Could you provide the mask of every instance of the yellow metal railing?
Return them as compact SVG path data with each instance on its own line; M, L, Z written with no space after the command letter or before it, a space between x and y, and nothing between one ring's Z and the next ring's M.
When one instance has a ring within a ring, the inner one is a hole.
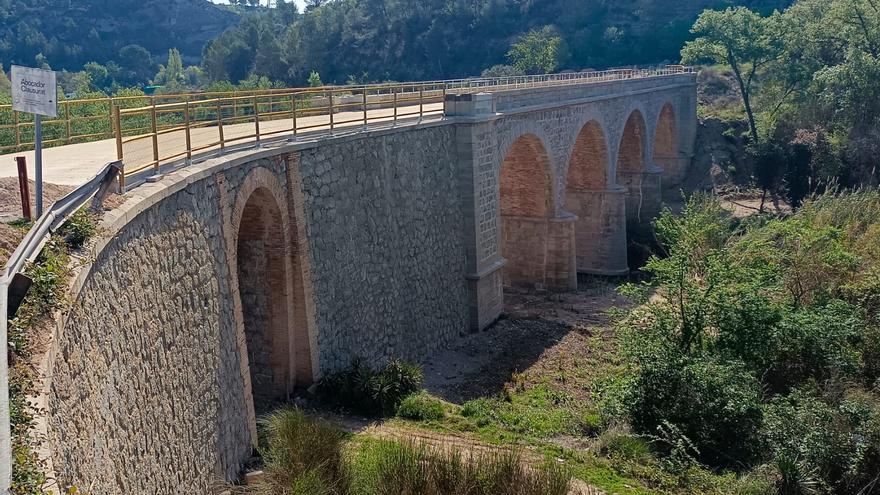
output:
M526 76L463 79L406 83L313 88L191 93L147 96L125 96L59 102L59 117L43 122L44 144L48 146L72 144L103 139L115 139L118 158L125 163L125 173L119 175L123 186L127 177L152 170L157 174L163 164L192 159L194 155L249 143L257 143L270 138L284 135L295 138L301 134L360 127L382 122L394 125L398 121L444 116L443 104L446 94L568 85L662 76L694 72L692 68L677 65L653 69L626 69ZM10 105L0 105L0 154L30 149L33 145L33 117L12 110Z

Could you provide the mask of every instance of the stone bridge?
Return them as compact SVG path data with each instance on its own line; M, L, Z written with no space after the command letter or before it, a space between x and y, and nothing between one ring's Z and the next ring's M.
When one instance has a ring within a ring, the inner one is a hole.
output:
M627 273L627 235L637 235L659 210L664 190L675 191L691 161L696 125L695 75L680 74L651 78L447 96L445 118L231 153L180 169L128 193L123 204L105 215L103 234L72 285L72 307L59 320L44 363L47 452L59 483L102 494L210 493L214 485L235 478L256 442L256 418L278 401L359 356L373 366L393 357L422 362L459 335L484 329L501 315L505 289L564 291L576 289L577 273L616 275Z

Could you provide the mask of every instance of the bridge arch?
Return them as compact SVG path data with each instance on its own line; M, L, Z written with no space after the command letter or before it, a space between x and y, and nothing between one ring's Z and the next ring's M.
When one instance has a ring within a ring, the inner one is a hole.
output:
M645 120L643 114L639 109L634 109L628 116L622 132L618 149L617 165L616 167L618 182L628 174L638 174L642 172L646 169L646 157L647 129Z
M627 272L625 219L623 192L617 188L609 186L610 161L605 133L598 120L591 120L582 126L573 144L566 176L565 209L578 217L574 224L576 266L577 272L596 274L616 275Z
M573 217L556 218L554 204L556 182L548 153L541 139L534 134L527 133L518 137L506 151L499 172L499 195L501 254L507 261L502 274L503 285L514 288L531 289L570 290L576 283L576 274L574 270Z
M673 104L666 102L659 113L655 127L652 162L663 169L662 177L665 187L680 184L685 173L685 161L681 159L681 154L679 150L679 135L677 125L677 117Z

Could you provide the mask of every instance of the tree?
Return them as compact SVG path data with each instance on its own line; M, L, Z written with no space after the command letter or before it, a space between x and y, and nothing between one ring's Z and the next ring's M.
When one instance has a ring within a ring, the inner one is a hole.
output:
M320 74L316 71L312 71L308 79L308 83L310 87L320 87L324 85L321 79Z
M538 30L532 30L518 39L511 46L507 56L513 66L523 72L532 74L541 73L552 73L559 67L565 50L562 39L550 25Z
M175 47L169 50L167 65L161 65L154 79L154 84L174 87L182 84L186 81L182 60L179 52Z
M493 78L496 77L501 77L520 76L525 75L523 71L513 66L507 65L495 65L482 71L481 76Z
M779 60L784 51L780 30L781 26L781 15L777 12L765 18L743 6L722 11L706 10L701 14L691 30L698 38L687 43L682 51L682 59L684 63L710 62L730 66L735 76L748 120L750 133L755 142L759 140L755 114L752 105L752 93L760 70Z
M129 85L146 82L154 72L154 63L150 52L140 45L135 44L131 44L122 47L118 53L117 59L121 69L121 83Z
M6 74L3 68L2 62L0 63L0 93L9 93L11 90L11 83Z

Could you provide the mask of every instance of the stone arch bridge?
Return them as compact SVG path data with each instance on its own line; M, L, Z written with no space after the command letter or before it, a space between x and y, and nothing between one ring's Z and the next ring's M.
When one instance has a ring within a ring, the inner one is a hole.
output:
M106 214L103 236L73 285L73 305L57 327L45 364L46 437L52 467L61 485L73 484L101 494L162 493L207 493L214 482L234 479L256 440L256 419L262 411L328 372L345 366L356 356L374 364L395 356L421 362L460 334L485 328L501 315L505 286L562 291L575 289L577 272L612 275L627 273L627 235L636 235L659 210L664 190L675 191L691 162L696 128L695 75L678 75L446 97L445 118L231 153L180 169L128 193L124 204Z

